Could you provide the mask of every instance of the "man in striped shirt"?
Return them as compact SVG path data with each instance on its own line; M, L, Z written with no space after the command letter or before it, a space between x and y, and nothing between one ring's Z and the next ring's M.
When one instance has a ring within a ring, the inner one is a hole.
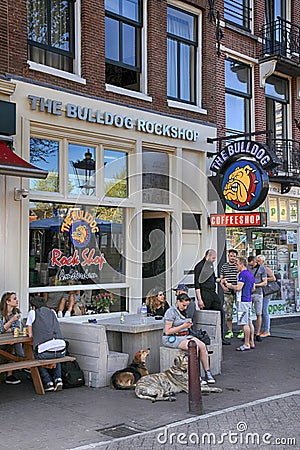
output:
M233 337L232 324L233 308L236 298L235 290L227 288L224 282L225 280L233 285L237 285L237 276L238 272L236 264L238 252L234 249L230 249L228 252L228 262L224 263L221 268L220 273L221 285L224 292L224 300L223 309L224 309L227 326L227 332L224 338L228 339Z

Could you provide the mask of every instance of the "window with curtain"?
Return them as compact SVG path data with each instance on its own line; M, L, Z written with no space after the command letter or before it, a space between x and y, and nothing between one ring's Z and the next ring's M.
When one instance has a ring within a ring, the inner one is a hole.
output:
M251 18L251 0L224 0L224 17L227 21L231 22L240 27L250 30Z
M141 64L141 45L142 21L142 0L105 0L105 47L106 69L106 83L116 86L136 91L140 91Z
M196 103L196 55L198 44L197 16L168 5L167 14L167 94L169 99L194 104Z
M232 134L249 132L251 128L251 123L250 104L252 95L251 88L251 68L250 66L239 61L227 58L225 62L225 101L226 123L226 129L228 134Z
M74 6L75 0L27 0L27 28L28 50L28 60L58 69L72 73L74 70L73 63L75 55L74 28Z

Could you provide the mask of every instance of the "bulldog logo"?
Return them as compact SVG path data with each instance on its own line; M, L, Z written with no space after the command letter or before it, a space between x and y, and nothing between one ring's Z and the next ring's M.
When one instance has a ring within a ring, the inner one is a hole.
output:
M71 240L76 247L82 247L86 245L89 242L90 238L90 230L88 225L84 223L80 222L79 221L80 224L76 226L72 225L72 231L70 234Z
M259 182L256 176L256 169L252 167L248 164L244 165L245 166L239 165L237 166L234 171L229 174L228 179L223 189L223 193L224 197L227 201L231 202L238 207L243 207L247 205L249 206L251 202L255 197L256 193L256 187Z

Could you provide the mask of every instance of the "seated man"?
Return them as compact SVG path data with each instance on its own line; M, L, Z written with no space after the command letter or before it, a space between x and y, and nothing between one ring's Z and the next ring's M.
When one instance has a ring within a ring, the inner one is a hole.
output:
M35 359L54 359L64 357L66 353L66 344L62 337L62 335L56 315L55 311L50 309L46 306L43 298L34 297L36 298L30 300L31 309L28 314L27 322L28 330L28 335L33 338L33 350ZM61 375L61 365L57 363L52 374L52 368L51 371L45 367L39 367L39 371L43 382L44 388L46 392L53 391L61 391L63 386Z

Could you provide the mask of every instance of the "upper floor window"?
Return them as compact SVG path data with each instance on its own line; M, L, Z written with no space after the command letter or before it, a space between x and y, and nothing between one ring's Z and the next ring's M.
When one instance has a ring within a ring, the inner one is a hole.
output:
M27 0L27 27L28 49L28 59L34 62L48 66L57 69L73 73L74 70L73 63L75 55L74 32L74 4L75 0Z
M251 128L251 123L250 104L252 95L251 92L251 68L250 66L239 61L228 58L225 62L225 93L226 115L226 129L229 134L242 133L249 132Z
M231 22L240 27L250 30L251 18L251 13L250 0L224 0L224 16L227 21Z
M196 104L196 56L198 44L198 35L197 16L168 5L167 14L167 90L168 98L178 101Z
M141 43L142 21L142 0L105 0L105 46L106 68L106 83L131 90L140 91L141 87Z

